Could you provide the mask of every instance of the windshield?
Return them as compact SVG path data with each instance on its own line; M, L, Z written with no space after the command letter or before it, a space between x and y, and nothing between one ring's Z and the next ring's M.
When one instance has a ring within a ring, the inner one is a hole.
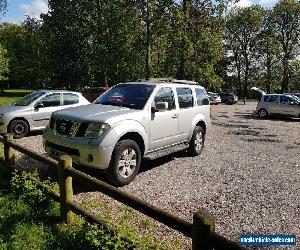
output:
M36 100L45 94L45 92L34 92L30 94L25 96L13 104L16 106L27 106L29 105Z
M155 88L155 85L135 84L121 84L111 89L105 93L94 102L95 104L110 105L117 106L126 107L134 109L143 109L154 88Z

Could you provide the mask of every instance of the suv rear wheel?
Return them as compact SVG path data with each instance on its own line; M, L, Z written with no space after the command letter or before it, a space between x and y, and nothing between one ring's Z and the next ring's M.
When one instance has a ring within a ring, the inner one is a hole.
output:
M194 130L192 138L190 142L189 151L191 154L191 155L195 156L200 155L204 147L205 138L204 129L200 126L196 126Z
M141 161L141 153L140 149L138 145L135 141L129 140L122 140L117 143L113 152L111 160L110 165L107 172L109 180L113 185L118 186L123 186L129 184L135 177L138 173Z

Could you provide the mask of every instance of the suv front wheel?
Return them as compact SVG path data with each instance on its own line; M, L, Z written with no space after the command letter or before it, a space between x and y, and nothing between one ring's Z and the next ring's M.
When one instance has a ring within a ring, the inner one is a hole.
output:
M198 126L196 126L194 130L192 138L190 142L189 149L189 151L193 157L194 156L200 155L204 147L205 137L204 129L202 127Z
M113 152L109 168L107 173L109 179L107 180L113 184L113 185L118 186L123 186L129 184L135 177L138 173L141 161L141 153L140 149L138 145L135 141L129 140L122 140L117 143Z

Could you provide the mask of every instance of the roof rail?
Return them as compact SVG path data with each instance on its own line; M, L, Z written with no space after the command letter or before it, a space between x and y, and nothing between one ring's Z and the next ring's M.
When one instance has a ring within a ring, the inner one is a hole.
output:
M138 79L137 82L171 82L174 80L171 78L151 78L147 80L145 79Z
M171 83L182 84L195 85L199 85L198 83L194 81L184 80L180 80L169 78L151 78L147 80L143 79L138 79L137 82L151 82L155 83L160 82Z

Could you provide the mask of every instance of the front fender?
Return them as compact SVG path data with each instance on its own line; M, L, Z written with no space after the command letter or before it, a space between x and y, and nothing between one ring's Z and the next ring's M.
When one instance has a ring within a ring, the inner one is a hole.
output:
M144 143L145 151L146 153L148 149L148 135L145 128L140 122L133 120L127 120L119 123L115 124L112 128L117 136L117 141L113 143L115 145L120 138L125 135L125 134L134 132L139 134L143 139Z

